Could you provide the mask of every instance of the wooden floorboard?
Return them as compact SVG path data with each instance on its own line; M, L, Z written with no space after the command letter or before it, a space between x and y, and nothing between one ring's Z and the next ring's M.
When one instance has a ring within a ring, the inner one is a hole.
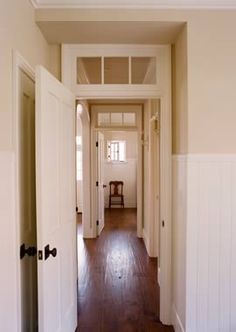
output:
M143 241L136 237L136 209L112 209L105 212L105 227L98 239L83 240L81 234L81 215L78 215L78 271L79 275L78 288L78 325L77 332L168 332L174 331L172 327L162 325L159 320L159 305L158 301L159 295L159 290L157 282L157 260L148 257Z

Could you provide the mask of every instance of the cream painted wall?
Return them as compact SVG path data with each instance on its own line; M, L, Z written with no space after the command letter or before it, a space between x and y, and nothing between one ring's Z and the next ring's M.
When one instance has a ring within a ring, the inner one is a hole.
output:
M56 44L51 44L53 45L49 45L50 59L49 58L50 69L51 73L60 81L61 81L61 46Z
M188 71L187 75L188 93L188 129L187 133L188 139L188 152L195 153L232 153L236 152L236 145L234 142L236 135L235 127L236 113L234 110L236 106L235 92L234 88L236 84L236 69L235 65L236 51L236 35L232 32L236 30L236 10L192 10L162 9L156 10L144 9L140 10L124 9L117 10L111 9L64 9L52 10L42 9L36 11L36 18L38 22L69 21L75 21L77 20L86 22L97 21L131 21L152 22L156 21L165 22L186 22L187 26L187 64ZM177 49L180 44L184 47L184 35L186 32L182 32L177 41ZM182 142L177 142L176 150L181 147L183 153L187 146L182 147ZM186 55L179 49L177 56Z
M173 153L183 154L188 151L188 137L187 118L188 114L187 95L187 27L186 24L179 34L177 39L175 43L172 48L172 101L173 105L172 118L172 147Z
M201 14L193 15L188 27L188 122L189 152L194 153L236 153L236 147L235 141L236 137L235 122L236 124L236 100L235 96L236 76L236 68L235 64L236 54L236 35L232 32L236 30L236 11L218 11L210 13L204 10Z
M1 46L0 69L1 74L0 97L1 102L0 117L0 150L7 150L13 148L13 125L12 102L12 50L14 49L19 51L22 55L33 67L37 64L42 64L47 67L49 67L49 50L48 45L34 21L34 9L28 0L19 1L15 0L10 1L5 1L1 3L0 14L0 40Z
M17 277L16 262L19 258L18 251L16 247L16 202L14 140L14 116L13 109L12 50L18 50L33 68L37 64L42 64L49 68L49 49L48 45L34 21L34 10L29 0L12 0L10 1L2 1L0 7L0 42L1 46L0 65L1 80L0 83L0 149L1 160L0 185L0 219L1 223L0 244L0 258L1 262L0 285L0 331L18 331L17 310Z
M126 140L126 162L121 164L111 163L104 161L104 183L108 186L105 190L105 206L108 207L109 203L109 181L115 180L119 180L124 181L124 198L125 208L132 208L137 207L137 170L136 172L137 164L137 133L135 132L124 131L124 132L110 132L104 131L105 153L105 159L106 157L106 150L107 140Z

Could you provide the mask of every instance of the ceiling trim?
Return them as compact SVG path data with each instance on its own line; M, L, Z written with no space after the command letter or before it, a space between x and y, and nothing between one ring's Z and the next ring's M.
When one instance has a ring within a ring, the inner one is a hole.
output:
M195 4L190 5L192 4L166 5L109 5L111 6L105 5L71 5L53 4L55 5L47 4L41 4L36 0L29 0L36 9L181 9L186 9L187 10L192 9L215 10L236 10L236 1L235 4L229 3L231 4L210 4L212 5L206 4L197 5Z

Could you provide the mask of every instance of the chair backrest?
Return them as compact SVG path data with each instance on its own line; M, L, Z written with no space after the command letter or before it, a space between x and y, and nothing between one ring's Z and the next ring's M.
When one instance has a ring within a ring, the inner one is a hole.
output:
M123 181L111 181L109 182L110 190L110 195L123 195L123 185L124 185Z

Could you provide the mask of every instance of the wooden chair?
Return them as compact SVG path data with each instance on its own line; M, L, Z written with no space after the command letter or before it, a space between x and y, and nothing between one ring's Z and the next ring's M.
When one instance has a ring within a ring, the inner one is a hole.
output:
M110 209L112 205L121 205L124 209L124 203L123 186L124 185L123 181L110 181L109 184L110 188L109 201L109 207Z

